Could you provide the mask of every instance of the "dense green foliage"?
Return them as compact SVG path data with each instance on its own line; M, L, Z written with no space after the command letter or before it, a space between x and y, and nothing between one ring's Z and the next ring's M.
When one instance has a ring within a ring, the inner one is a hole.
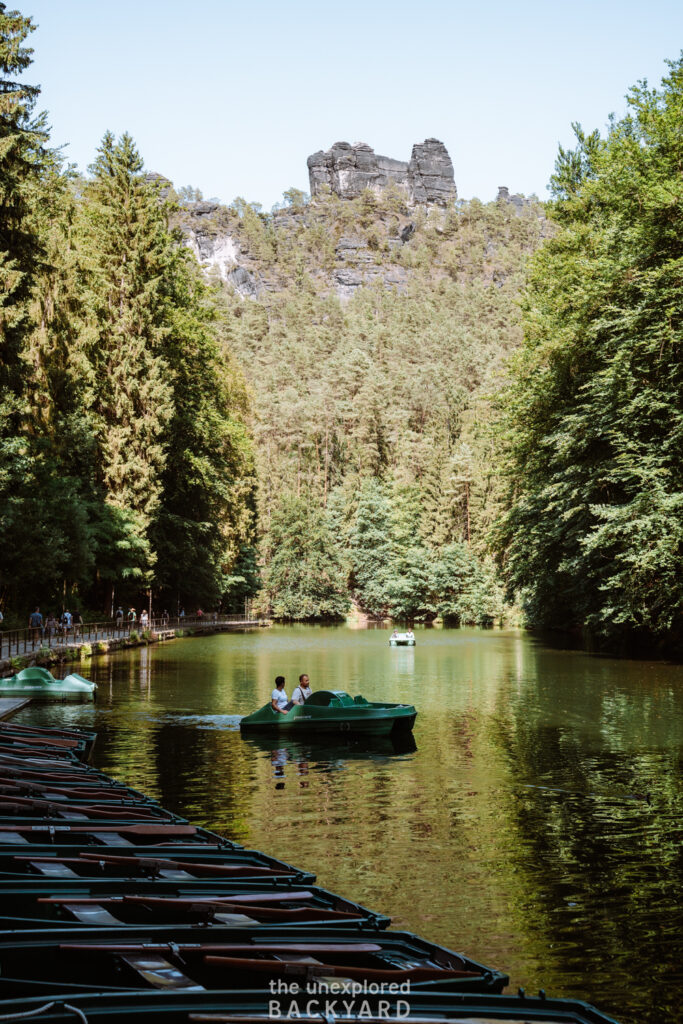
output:
M275 617L286 619L328 619L343 618L348 608L344 575L339 556L330 531L330 525L324 512L315 502L290 494L284 494L278 501L273 509L268 540L272 547L264 578L264 594Z
M230 353L222 299L216 289L207 286L179 233L169 227L170 208L147 177L132 138L105 135L87 179L60 168L59 155L48 150L43 118L32 116L38 90L15 81L29 65L31 51L22 45L32 23L0 6L0 535L0 600L6 612L21 614L36 600L56 607L64 601L110 613L117 601L141 601L143 588L153 588L155 607L242 600L257 589L250 546L254 530L253 461L246 425L247 399L243 376Z
M553 626L582 626L614 642L633 636L678 646L683 638L683 363L680 356L683 333L683 62L673 63L659 90L640 85L630 92L628 116L611 122L605 139L578 131L575 152L560 151L553 183L558 234L535 256L525 300L525 342L505 404L510 480L510 507L498 534L510 587L523 591L530 621Z
M346 573L348 597L360 611L377 616L434 618L438 613L466 623L488 623L500 617L503 603L486 552L486 537L498 510L499 491L494 472L489 396L498 386L505 360L522 340L517 303L526 258L540 244L546 225L539 204L530 204L519 213L506 204L457 203L445 209L408 210L401 195L391 190L378 197L368 192L355 201L324 194L305 204L300 194L284 209L267 216L240 200L232 209L216 211L213 229L236 239L250 269L269 283L254 299L228 298L233 343L252 387L259 490L259 519L266 576L265 606L297 618L310 601L303 583L297 612L289 579L280 591L282 557L273 542L273 510L288 493L305 497L304 508L315 505L330 522L335 555ZM335 285L339 254L351 250L367 279L350 294L337 295ZM405 243L399 236L412 217L413 232ZM274 551L278 572L270 571ZM456 576L447 572L457 559Z
M611 121L605 137L576 128L577 148L558 152L549 220L540 204L453 202L442 208L410 208L397 188L343 200L327 191L311 200L294 188L270 215L240 197L228 208L146 173L132 138L106 133L87 176L78 176L49 148L44 116L34 113L38 90L19 81L30 64L30 20L0 4L0 606L24 611L36 600L110 610L153 591L156 608L199 605L237 607L260 590L260 610L286 619L339 618L351 609L371 616L491 624L505 611L489 547L496 547L511 599L520 597L530 624L583 628L615 644L634 636L676 647L683 639L683 373L680 355L683 301L683 60L672 64L660 90L641 85L631 91L629 116ZM203 275L187 243L224 239L241 261L229 283ZM248 297L230 285L249 281Z

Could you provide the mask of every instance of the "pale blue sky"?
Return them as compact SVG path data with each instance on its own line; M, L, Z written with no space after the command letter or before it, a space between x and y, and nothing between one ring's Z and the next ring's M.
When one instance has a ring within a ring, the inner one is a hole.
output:
M31 38L35 60L25 80L42 85L41 108L49 112L53 144L69 143L65 154L83 170L91 162L104 131L132 133L148 168L230 203L238 194L269 209L291 185L308 191L307 155L338 140L367 142L379 153L407 161L413 144L433 135L445 142L453 161L458 192L464 198L494 199L498 185L544 198L559 142L571 144L571 121L602 129L610 112L624 113L627 88L643 77L657 84L665 72L664 58L677 58L683 46L683 3L679 0L568 0L564 2L464 0L347 0L330 5L321 0L195 0L194 4L173 0L7 0L39 25Z

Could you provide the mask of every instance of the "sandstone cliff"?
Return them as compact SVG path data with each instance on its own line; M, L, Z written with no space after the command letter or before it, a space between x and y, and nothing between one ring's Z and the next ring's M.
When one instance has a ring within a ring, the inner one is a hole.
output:
M318 151L307 159L312 197L327 189L344 199L357 198L367 188L377 193L393 185L403 193L410 205L433 204L443 205L457 196L452 162L444 144L436 139L431 138L413 146L411 160L407 162L376 154L370 146L364 143L337 142L327 151Z
M500 287L508 272L496 263L496 240L470 241L471 251L455 257L446 240L468 234L460 229L468 220L467 203L457 202L452 163L444 145L434 138L413 146L410 162L401 161L378 155L367 145L341 142L308 158L311 192L310 202L300 193L289 194L290 205L267 214L241 200L228 207L213 201L183 199L177 219L188 244L209 276L217 277L243 298L255 298L287 288L293 276L305 274L318 291L335 293L342 299L350 298L360 287L377 283L402 293L408 288L415 265L430 260L434 277L459 275L458 265L482 262L477 274ZM500 186L495 206L503 219L530 218L530 233L541 238L547 229L541 204ZM150 175L167 195L170 184L159 175Z

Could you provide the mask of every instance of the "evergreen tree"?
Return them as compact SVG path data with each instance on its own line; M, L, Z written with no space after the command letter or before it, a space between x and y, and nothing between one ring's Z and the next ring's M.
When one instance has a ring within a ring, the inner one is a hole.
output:
M315 619L341 619L348 612L349 602L346 596L346 581L341 558L329 529L326 514L310 498L284 494L273 511L270 527L270 536L273 552L264 572L264 598L269 604L270 611L276 618L296 620Z
M387 614L390 602L389 586L392 575L393 550L391 534L391 509L383 484L375 476L364 479L360 489L354 523L349 533L348 552L351 569L351 589L363 610L376 617L382 617Z
M214 290L205 285L192 256L185 249L177 248L170 283L168 329L161 344L173 397L173 411L161 437L167 457L159 479L161 491L150 534L158 560L155 585L168 593L166 604L196 602L215 607L225 592L232 602L254 595L257 588L254 552L249 547L253 530L254 506L253 456L246 426L247 398L243 379L221 338L221 310Z
M167 276L174 259L174 245L156 189L144 180L142 160L128 134L116 142L110 132L105 134L86 186L82 213L80 242L85 272L84 302L89 360L93 370L93 403L99 455L98 483L109 505L120 510L124 521L139 545L147 545L146 562L151 565L154 556L147 542L150 521L157 508L162 487L161 476L167 458L162 436L173 412L170 372L164 353L168 324Z
M389 584L390 610L393 617L412 619L426 615L434 617L436 610L433 598L433 555L421 536L420 527L422 513L421 494L417 485L394 488L392 516L392 541L393 553L391 578Z
M40 177L45 159L43 144L45 140L44 117L33 118L33 110L39 92L38 88L19 82L16 78L30 65L32 50L22 45L34 27L31 20L14 11L7 12L5 3L0 4L0 432L6 440L19 432L21 421L21 397L25 384L25 370L22 354L29 326L28 302L42 253L42 245L31 213L40 189Z
M57 536L53 555L41 569L40 560L45 551L42 541L49 538L45 500L41 499L39 481L46 476L46 464L42 463L27 422L30 368L25 356L32 327L30 300L43 259L43 247L34 213L41 195L41 174L46 161L44 117L32 115L39 90L17 80L30 63L32 50L23 44L34 27L30 20L0 3L0 537L0 603L31 597L42 570L49 578L58 568L61 537Z

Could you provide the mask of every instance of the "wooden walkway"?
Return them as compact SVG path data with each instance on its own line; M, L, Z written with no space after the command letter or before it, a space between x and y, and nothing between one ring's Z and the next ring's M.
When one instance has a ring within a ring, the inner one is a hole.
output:
M26 706L30 703L30 698L7 698L0 698L0 721L8 718L13 714Z
M62 654L68 650L86 643L94 644L113 639L126 639L132 631L139 636L141 628L139 623L124 622L117 626L115 619L100 623L89 623L65 631L61 626L49 632L44 629L25 629L0 632L0 660L36 652L46 647ZM171 620L161 619L152 620L149 626L150 637L158 639L161 635L165 640L175 635L177 630L184 633L217 632L255 628L263 624L262 620L240 615L219 616L215 619L208 614L200 617L194 616L177 617Z

